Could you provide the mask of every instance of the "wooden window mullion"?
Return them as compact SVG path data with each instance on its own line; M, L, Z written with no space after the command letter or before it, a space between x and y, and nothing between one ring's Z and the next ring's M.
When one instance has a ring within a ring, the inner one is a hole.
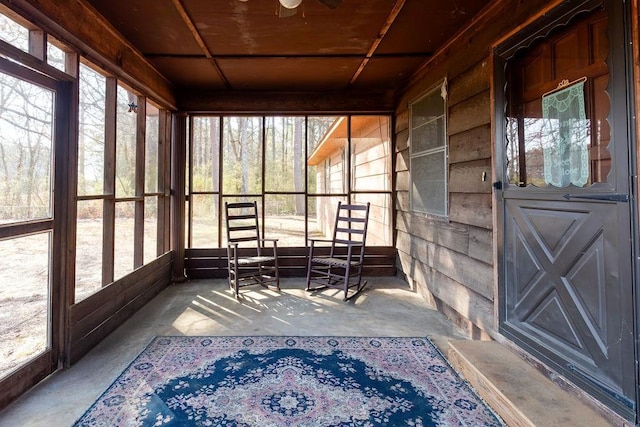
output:
M105 196L103 204L103 236L102 285L105 286L113 281L114 277L115 203L115 194L116 172L115 166L116 158L117 88L117 82L115 78L106 78L106 85L105 114L105 142L104 165L104 194Z
M137 96L137 103L136 140L135 188L135 195L140 199L135 202L134 225L134 268L142 267L144 260L144 208L145 202L144 197L145 191L145 187L146 127L146 98L142 96Z
M29 30L29 38L28 45L29 53L45 63L47 60L47 36L45 32L41 30Z
M169 250L169 236L170 225L169 221L170 215L170 205L168 196L170 185L170 169L169 165L170 151L170 127L171 114L168 110L159 110L159 129L158 133L159 137L158 162L158 191L161 195L158 198L158 213L157 236L157 251L156 255L161 255Z

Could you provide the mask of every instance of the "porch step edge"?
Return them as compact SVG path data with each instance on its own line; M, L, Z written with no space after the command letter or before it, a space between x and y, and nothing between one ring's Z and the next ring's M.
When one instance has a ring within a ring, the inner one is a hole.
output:
M453 366L472 386L487 403L510 427L553 426L572 426L609 427L613 425L596 412L549 380L528 363L506 347L494 341L449 340L447 356Z

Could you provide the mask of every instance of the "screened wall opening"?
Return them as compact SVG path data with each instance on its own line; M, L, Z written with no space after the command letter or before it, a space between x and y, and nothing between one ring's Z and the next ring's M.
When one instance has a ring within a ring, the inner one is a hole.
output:
M158 172L168 160L166 151L168 112L159 108L148 99L83 59L79 67L79 102L77 210L75 302L81 301L113 282L124 277L143 265L147 264L168 251L168 245L164 236L164 226L159 218L166 202L164 179Z
M302 257L309 238L323 238L331 235L338 201L354 203L372 203L367 246L392 247L391 144L391 118L387 116L217 116L193 115L189 119L186 190L186 218L187 276L195 277L223 276L220 250L226 247L224 202L257 201L263 237L276 239L285 256L297 256L296 269L303 267Z

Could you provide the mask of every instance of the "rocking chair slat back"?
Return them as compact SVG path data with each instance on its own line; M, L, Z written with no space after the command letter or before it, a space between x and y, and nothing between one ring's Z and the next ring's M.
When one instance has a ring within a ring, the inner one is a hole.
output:
M344 301L356 296L367 284L361 279L365 252L365 245L370 204L361 205L343 204L339 202L334 226L330 252L328 257L320 257L315 254L316 243L321 241L317 239L310 239L307 279L307 291L313 291L328 288L336 288L344 290ZM346 248L346 253L342 250L336 250L340 248ZM350 288L354 291L349 294Z
M227 249L229 277L229 284L238 298L240 287L258 284L264 286L275 284L275 288L279 290L279 280L277 246L277 239L260 239L260 230L258 221L257 202L225 203L227 239ZM266 242L271 242L270 248L265 247Z

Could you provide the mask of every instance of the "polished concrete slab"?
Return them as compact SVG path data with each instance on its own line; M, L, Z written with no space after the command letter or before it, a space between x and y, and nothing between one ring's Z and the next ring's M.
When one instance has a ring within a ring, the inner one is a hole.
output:
M257 287L243 288L241 299L236 300L224 280L201 280L172 285L166 289L71 368L53 374L0 413L0 426L70 426L114 380L156 335L205 335L354 336L430 336L445 354L448 340L465 338L464 334L403 281L392 277L368 278L370 284L357 298L348 302L342 302L342 293L332 290L310 293L304 291L304 280L300 278L283 279L280 292Z

